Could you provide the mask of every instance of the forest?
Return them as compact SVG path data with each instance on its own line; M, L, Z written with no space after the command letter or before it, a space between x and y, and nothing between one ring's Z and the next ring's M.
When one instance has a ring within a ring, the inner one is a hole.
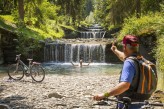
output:
M164 0L0 0L0 27L13 32L17 34L20 39L25 40L32 37L38 39L38 40L42 39L51 38L53 39L64 38L69 34L73 39L78 33L78 29L80 28L89 26L93 24L100 24L107 31L118 28L121 30L113 34L113 37L117 38L120 42L124 35L129 34L133 34L139 37L146 36L152 34L157 40L153 52L157 62L158 69L160 72L164 72L164 16Z

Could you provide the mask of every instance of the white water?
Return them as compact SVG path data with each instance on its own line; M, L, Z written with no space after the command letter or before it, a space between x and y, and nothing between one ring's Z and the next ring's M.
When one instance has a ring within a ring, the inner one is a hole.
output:
M88 62L90 60L93 62L104 63L105 61L105 53L106 45L96 44L49 44L45 46L44 51L44 60L45 62L49 62L50 61L59 63L62 62L66 63L71 62L79 62L80 58L81 59L85 62Z

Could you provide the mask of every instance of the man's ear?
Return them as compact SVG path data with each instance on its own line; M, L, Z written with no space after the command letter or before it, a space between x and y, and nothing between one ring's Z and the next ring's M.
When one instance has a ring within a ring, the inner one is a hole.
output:
M126 44L127 48L131 49L133 47L129 44Z

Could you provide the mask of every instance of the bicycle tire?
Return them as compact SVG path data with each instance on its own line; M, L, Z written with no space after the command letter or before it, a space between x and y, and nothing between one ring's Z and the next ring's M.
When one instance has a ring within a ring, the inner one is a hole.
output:
M37 63L35 66L35 64L31 67L30 72L31 76L34 81L37 82L42 82L44 80L45 76L45 72L42 66L41 65L37 65Z
M9 80L10 79L17 80L21 80L24 76L25 71L22 65L18 65L18 69L17 66L17 64L16 64L9 66L8 71Z

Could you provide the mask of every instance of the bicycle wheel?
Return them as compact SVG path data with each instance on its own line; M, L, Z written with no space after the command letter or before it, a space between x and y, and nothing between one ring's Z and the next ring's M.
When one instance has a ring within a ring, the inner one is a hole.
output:
M8 73L9 79L20 80L24 77L24 72L25 72L22 66L23 65L18 65L17 67L17 64L13 64L15 65L11 65L8 69Z
M37 82L42 82L44 80L45 76L45 72L42 66L40 65L33 65L31 68L30 72L31 74L32 79Z

